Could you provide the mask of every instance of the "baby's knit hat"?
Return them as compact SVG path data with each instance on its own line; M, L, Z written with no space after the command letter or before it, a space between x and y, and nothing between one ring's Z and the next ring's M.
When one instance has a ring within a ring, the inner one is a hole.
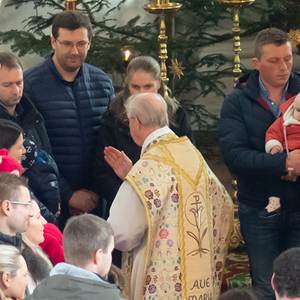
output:
M300 93L295 97L294 102L294 107L300 108Z
M0 150L0 172L6 172L13 173L20 176L22 173L22 167L16 160L9 156L8 155L8 150L4 148Z

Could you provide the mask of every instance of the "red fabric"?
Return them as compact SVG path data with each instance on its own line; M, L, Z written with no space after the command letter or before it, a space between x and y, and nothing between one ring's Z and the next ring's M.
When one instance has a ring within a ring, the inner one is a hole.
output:
M44 225L44 242L40 244L39 245L48 256L52 263L55 265L61 262L65 262L63 250L63 236L59 229L53 224L52 223L48 223Z
M270 126L266 133L266 143L271 140L278 140L282 145L285 150L286 148L284 137L283 126L284 120L283 122L283 117L280 117ZM300 126L295 124L291 124L291 125L286 126L286 134L288 143L288 147L290 151L300 148ZM281 105L280 109L281 109L283 115L291 104L293 103L296 96L294 96Z
M20 176L22 172L22 167L16 160L9 156L8 155L8 150L4 148L0 150L0 172L7 172L11 173L16 170L18 171L19 175Z

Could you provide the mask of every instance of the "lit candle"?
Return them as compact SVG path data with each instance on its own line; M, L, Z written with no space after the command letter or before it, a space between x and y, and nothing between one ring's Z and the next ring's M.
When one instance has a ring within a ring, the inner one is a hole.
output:
M124 53L124 57L125 55L124 59L125 61L129 61L128 60L131 54L130 50L125 50Z

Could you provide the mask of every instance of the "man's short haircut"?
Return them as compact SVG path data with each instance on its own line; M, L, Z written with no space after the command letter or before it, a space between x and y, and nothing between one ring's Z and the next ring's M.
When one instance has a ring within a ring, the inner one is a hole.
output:
M21 186L28 187L28 179L22 176L17 176L17 175L5 172L1 172L0 175L0 206L4 200L19 201L20 201L19 196L20 198L19 187Z
M63 11L55 16L52 25L52 36L56 39L58 38L59 34L58 32L60 28L66 29L72 31L73 31L80 28L86 28L88 32L88 37L90 41L93 35L90 19L85 15L78 11L72 12L74 11Z
M132 96L128 98L125 104L126 113L128 118L135 116L138 117L142 124L147 127L161 127L168 126L169 123L168 118L167 109L167 105L164 99L160 94L152 93L140 93Z
M279 296L282 297L293 298L300 297L300 247L295 248L291 248L285 251L278 256L273 263L274 281L275 288Z
M113 236L113 230L109 223L103 219L97 216L90 214L83 214L83 215L72 217L68 220L65 228L63 232L63 242L64 254L66 262L72 264L76 266L83 266L87 264L91 259L97 250L102 249L105 253L109 245Z
M218 299L219 300L258 300L258 298L254 292L250 289L246 288L233 288L223 293Z
M277 46L280 46L285 44L290 41L289 40L287 33L283 32L283 31L276 28L270 28L262 30L258 33L255 39L254 53L254 57L260 60L263 54L263 47L264 45L273 44Z
M18 56L13 53L9 52L0 52L0 69L4 66L9 69L23 69L22 65L18 57Z

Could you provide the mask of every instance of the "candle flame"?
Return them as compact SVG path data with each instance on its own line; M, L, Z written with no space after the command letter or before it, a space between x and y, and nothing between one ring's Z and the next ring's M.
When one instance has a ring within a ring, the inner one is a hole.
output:
M125 61L128 61L131 54L131 51L129 50L125 50L124 53L125 59L124 57Z

